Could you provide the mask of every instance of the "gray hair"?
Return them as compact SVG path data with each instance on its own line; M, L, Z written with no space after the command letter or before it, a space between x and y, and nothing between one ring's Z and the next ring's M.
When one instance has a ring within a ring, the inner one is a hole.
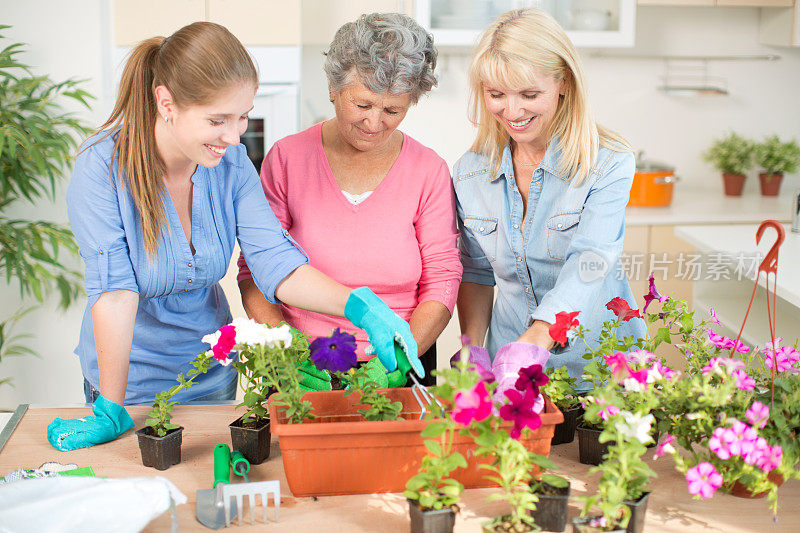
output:
M436 65L437 53L433 45L433 37L410 17L397 13L373 13L360 16L356 21L346 23L338 29L326 55L324 67L331 91L338 92L354 82L351 75L354 71L366 88L375 93L410 94L412 102L416 103L420 96L437 84L433 71Z

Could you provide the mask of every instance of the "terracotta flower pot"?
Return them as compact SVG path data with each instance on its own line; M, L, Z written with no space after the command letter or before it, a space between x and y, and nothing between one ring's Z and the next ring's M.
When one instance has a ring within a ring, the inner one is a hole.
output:
M731 488L730 493L734 496L744 498L756 499L765 497L768 493L768 491L763 491L758 493L754 493L743 484L738 481L735 481ZM768 474L768 479L777 486L781 486L785 480L783 476L773 471Z
M777 196L780 190L780 186L783 178L783 174L776 174L760 173L759 176L760 184L760 188L762 196Z
M272 433L278 436L284 468L289 486L294 496L307 496L395 492L402 492L407 482L419 469L422 459L428 453L420 433L432 420L420 420L421 409L410 388L381 389L390 401L402 402L401 420L387 421L367 421L356 411L359 407L357 393L344 397L344 391L323 391L306 393L303 399L311 402L315 419L298 424L288 424L281 409L270 398L269 407ZM465 469L457 469L452 475L467 488L495 486L494 482L486 479L486 470L478 467L479 463L489 463L489 458L477 458L474 453L475 445L470 437L456 435L453 449L466 457L469 466ZM545 411L541 414L542 426L521 440L530 451L547 456L555 425L563 421L563 416L550 401L546 400Z
M743 189L746 177L744 174L722 173L725 196L741 196Z
M564 421L556 426L554 430L554 435L551 444L556 445L573 442L576 428L584 410L580 405L577 405L563 412L564 417Z
M157 436L150 427L145 427L136 431L143 465L147 467L152 467L158 470L165 470L181 461L182 427L170 430L162 437Z
M260 464L268 458L270 453L271 438L270 427L270 420L265 418L255 423L248 423L246 426L242 424L242 416L229 425L233 450L240 451L250 464Z
M564 531L567 522L568 508L568 502L571 485L562 488L545 485L544 489L548 492L536 492L539 499L532 514L535 523L545 531Z
M410 527L411 533L452 533L455 522L455 511L451 508L446 508L438 510L422 510L419 506L417 501L413 500L407 499L409 507Z
M572 519L573 531L575 533L625 533L624 529L605 530L601 528L592 526L589 523L592 519L600 517L591 516L593 517L577 517Z

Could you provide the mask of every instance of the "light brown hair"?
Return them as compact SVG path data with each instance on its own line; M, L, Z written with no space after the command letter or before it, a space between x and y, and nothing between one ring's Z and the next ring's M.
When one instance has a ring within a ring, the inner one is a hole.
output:
M151 261L156 257L160 233L166 219L162 200L164 167L156 146L155 125L158 116L154 88L163 85L169 90L177 107L208 104L221 92L236 83L249 83L257 88L258 74L251 58L237 38L221 25L208 22L195 22L180 29L167 38L153 37L138 43L129 56L122 74L115 106L109 118L98 130L107 132L105 136L116 135L112 161L117 158L120 176L129 188L139 212L145 248Z
M619 151L631 151L627 141L619 135L596 124L591 116L586 85L579 55L564 31L552 16L540 9L523 9L510 11L502 15L486 29L475 51L469 70L469 80L471 93L470 120L479 128L471 150L490 157L493 175L499 167L504 148L509 141L509 135L505 129L493 116L486 106L483 94L483 83L496 84L502 87L518 89L535 84L535 69L564 83L564 95L560 99L555 115L546 134L548 144L553 135L557 135L562 156L559 170L579 184L587 177L594 163L600 146Z

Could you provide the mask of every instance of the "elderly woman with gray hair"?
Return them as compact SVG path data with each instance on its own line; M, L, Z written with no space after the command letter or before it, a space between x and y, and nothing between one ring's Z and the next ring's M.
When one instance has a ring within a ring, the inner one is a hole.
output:
M325 68L336 117L276 142L262 163L261 178L266 197L283 227L309 255L310 264L349 287L368 286L410 324L427 378L423 382L432 383L429 371L436 368L435 341L451 317L462 273L457 243L455 204L448 166L435 152L397 130L411 106L437 83L433 73L437 61L432 36L407 16L394 13L372 13L340 27L326 53ZM343 319L268 302L254 284L244 261L240 258L239 285L247 314L260 322L275 324L283 320L313 337L329 335L334 327L355 334L359 361L370 359L367 335ZM389 379L389 386L406 383L402 363L400 375ZM314 388L331 388L326 382Z

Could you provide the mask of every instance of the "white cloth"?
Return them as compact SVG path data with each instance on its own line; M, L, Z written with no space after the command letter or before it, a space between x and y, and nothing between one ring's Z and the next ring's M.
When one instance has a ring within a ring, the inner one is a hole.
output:
M358 205L371 195L375 191L367 191L361 194L355 194L347 192L343 190L341 192L350 203L354 205Z
M116 479L104 479L88 477L59 477L24 480L0 485L0 533L10 533L38 531L52 533L99 531L110 533L139 532L153 519L174 505L185 504L188 498L164 477Z

